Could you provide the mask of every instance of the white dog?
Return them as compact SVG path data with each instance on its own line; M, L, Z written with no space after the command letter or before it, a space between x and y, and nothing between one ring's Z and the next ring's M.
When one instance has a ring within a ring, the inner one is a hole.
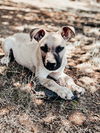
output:
M33 72L35 72L36 77L38 77L40 84L51 90L56 93L62 98L71 100L75 98L73 91L77 91L79 94L83 94L84 92L84 88L80 87L74 83L73 79L64 73L64 69L66 65L67 61L66 60L66 56L67 46L69 39L75 36L75 32L74 28L69 26L64 26L66 27L62 27L58 32L47 32L46 30L37 28L31 30L30 34L22 33L18 33L5 39L2 46L5 53L5 56L1 59L1 63L4 64L8 65L11 59L11 53L13 53L13 56L17 62L23 66L28 68L29 69ZM57 83L58 81L59 83L59 84Z

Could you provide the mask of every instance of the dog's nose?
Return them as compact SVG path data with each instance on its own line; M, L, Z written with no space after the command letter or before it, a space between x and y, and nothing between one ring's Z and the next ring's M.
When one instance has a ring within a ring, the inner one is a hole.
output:
M54 63L48 62L47 65L53 67L57 66L56 65L56 63Z
M47 67L51 70L55 69L56 65L56 63L54 63L48 62L47 65Z

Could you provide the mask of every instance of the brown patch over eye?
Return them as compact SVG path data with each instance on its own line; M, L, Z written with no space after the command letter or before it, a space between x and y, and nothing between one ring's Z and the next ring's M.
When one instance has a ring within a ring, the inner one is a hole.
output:
M48 53L48 47L46 43L45 45L40 47L42 51L46 53L47 51Z

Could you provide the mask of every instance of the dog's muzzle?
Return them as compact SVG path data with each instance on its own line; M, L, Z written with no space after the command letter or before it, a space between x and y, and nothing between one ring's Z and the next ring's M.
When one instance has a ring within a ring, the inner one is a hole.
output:
M62 62L60 57L58 56L60 55L54 55L55 61L56 62L51 62L48 60L46 64L45 61L46 63L46 58L44 57L42 57L42 60L45 68L51 71L57 70L61 65L61 61Z

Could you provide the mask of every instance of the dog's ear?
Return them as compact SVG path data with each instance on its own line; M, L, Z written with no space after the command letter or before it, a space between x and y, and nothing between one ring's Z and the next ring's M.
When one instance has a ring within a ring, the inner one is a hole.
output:
M63 28L62 26L61 32L61 36L66 40L68 40L74 37L75 35L75 31L74 27L68 26L64 26Z
M44 29L35 28L31 30L30 35L31 41L34 37L35 40L39 42L45 35L46 33Z

